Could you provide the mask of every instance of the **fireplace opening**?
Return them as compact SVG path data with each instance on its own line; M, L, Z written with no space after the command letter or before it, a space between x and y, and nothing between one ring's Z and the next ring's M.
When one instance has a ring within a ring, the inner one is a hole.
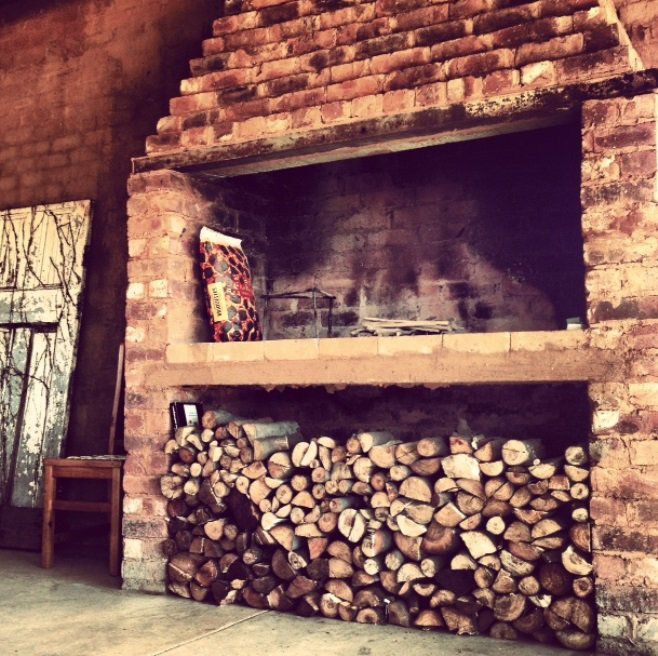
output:
M337 336L347 336L368 317L410 320L455 319L466 332L563 330L569 317L585 318L583 246L580 221L580 128L568 125L389 154L217 180L226 206L216 213L217 227L243 237L251 262L267 339ZM276 299L265 304L261 294L303 290L316 287L336 296L332 308L320 298L313 307L312 299Z

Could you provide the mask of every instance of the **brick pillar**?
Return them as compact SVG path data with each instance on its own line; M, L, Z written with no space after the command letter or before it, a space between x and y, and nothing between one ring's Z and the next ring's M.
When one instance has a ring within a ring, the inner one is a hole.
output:
M622 352L625 364L611 379L589 386L593 413L593 440L590 448L593 457L591 514L594 522L593 548L599 612L599 650L615 654L658 654L658 448L658 183L656 175L656 128L658 95L650 94L629 98L585 102L583 113L583 136L582 199L587 273L586 284L593 345Z
M165 591L165 562L159 546L167 534L165 501L160 492L159 479L169 465L162 448L171 435L168 402L189 398L189 393L179 389L153 389L145 372L156 362L166 367L165 349L169 343L198 341L207 334L199 304L199 291L195 267L199 228L213 217L213 201L202 194L187 176L168 171L133 176L129 182L128 227L129 247L126 349L125 446L128 453L124 478L124 558L122 571L124 588L156 592Z

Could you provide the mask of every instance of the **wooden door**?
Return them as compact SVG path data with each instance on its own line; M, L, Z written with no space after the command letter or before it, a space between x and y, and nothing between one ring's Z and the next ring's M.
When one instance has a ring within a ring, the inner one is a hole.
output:
M39 509L42 499L42 459L60 456L67 428L71 379L74 367L79 329L81 295L84 277L84 255L90 232L91 206L90 200L12 210L0 211L0 546L34 548L39 542Z

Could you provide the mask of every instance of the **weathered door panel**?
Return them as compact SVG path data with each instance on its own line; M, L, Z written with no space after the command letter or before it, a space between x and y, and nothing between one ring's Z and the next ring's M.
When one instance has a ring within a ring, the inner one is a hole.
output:
M89 236L91 205L88 200L0 212L0 546L33 546L37 543L35 511L42 503L42 459L60 455L67 430L70 384L75 362L79 328L79 311L83 281L84 252ZM26 530L16 531L23 518Z

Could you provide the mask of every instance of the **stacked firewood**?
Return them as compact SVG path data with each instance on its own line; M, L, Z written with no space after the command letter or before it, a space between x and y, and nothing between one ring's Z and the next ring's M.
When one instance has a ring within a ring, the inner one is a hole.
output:
M170 589L180 596L222 604L243 602L251 606L376 624L385 623L429 629L444 628L462 634L487 633L500 639L530 638L585 650L594 644L593 580L590 559L589 487L586 451L578 445L567 448L562 458L543 458L543 442L456 435L402 442L387 431L357 433L342 444L327 436L304 441L296 422L248 421L211 411L203 414L203 428L180 428L165 449L173 457L170 471L160 483L167 499L171 538L165 542Z

